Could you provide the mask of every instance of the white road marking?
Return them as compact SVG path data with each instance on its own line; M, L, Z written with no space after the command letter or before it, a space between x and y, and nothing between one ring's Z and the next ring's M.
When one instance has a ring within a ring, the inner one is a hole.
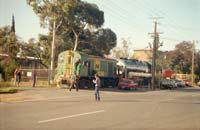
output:
M53 121L65 119L70 118L82 116L87 115L94 114L98 113L105 112L105 110L98 110L100 111L95 111L91 112L83 113L71 115L62 117L54 118L46 120L38 121L38 123L44 123Z

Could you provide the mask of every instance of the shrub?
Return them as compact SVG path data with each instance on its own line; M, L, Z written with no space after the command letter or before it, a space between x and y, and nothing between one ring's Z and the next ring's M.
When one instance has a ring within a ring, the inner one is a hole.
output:
M0 87L0 93L14 93L18 91L18 89L13 87Z
M15 59L12 59L8 58L3 60L2 61L0 64L0 73L2 73L2 76L5 81L10 81L13 76L14 71L17 67L17 61L16 63Z

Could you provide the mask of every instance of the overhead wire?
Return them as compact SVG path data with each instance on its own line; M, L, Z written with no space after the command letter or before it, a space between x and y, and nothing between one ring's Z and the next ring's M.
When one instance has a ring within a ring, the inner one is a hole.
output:
M154 8L156 12L158 12L162 15L163 15L165 20L163 22L167 21L166 22L168 23L164 24L166 23L162 23L161 27L163 24L165 28L167 25L169 28L173 30L180 35L184 37L187 37L188 33L188 32L187 33L183 33L183 31L190 31L198 30L196 31L200 30L200 28L195 27L195 28L184 27L181 25L177 24L177 22L173 19L170 17L169 16L166 12L164 12L157 7L155 9L155 6L150 3L150 2L146 0L142 0L142 2L147 3L144 5L149 5Z
M96 0L96 3L104 8L110 12L105 12L108 13L113 18L117 20L117 21L130 27L129 29L133 29L143 26L139 21L138 18L143 20L141 16L147 17L151 17L156 16L163 17L164 15L164 19L161 23L159 27L159 29L163 29L164 32L173 33L175 37L176 36L187 37L188 34L187 33L183 33L183 30L188 31L197 30L197 32L199 28L190 28L181 26L176 23L167 13L162 10L161 10L150 2L146 0L126 0L127 8L121 7L121 5L119 5L119 1L109 0L110 1L104 0L100 1ZM181 41L179 40L173 40L176 38L165 38L165 40L177 41ZM132 8L136 8L134 13L130 12L132 10L128 9L132 6L134 7ZM117 28L121 28L123 26L116 24ZM128 18L126 14L130 14ZM138 32L132 32L135 34ZM114 5L115 9L111 7L113 7ZM137 15L134 14L136 13Z

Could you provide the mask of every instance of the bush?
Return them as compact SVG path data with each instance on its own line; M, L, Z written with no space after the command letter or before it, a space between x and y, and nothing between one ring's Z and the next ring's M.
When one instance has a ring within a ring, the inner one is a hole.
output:
M11 87L0 87L0 94L5 93L15 93L19 90L17 88Z
M17 61L16 63L15 59L10 59L9 58L2 60L2 61L0 65L0 73L2 73L2 76L5 81L10 81L13 76L14 71L17 67Z

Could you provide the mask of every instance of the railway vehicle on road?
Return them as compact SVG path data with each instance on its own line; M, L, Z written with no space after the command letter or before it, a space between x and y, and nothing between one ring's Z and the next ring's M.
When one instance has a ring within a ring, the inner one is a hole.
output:
M89 55L82 52L75 51L69 50L67 50L59 54L58 59L57 70L55 78L59 83L62 79L63 84L64 83L70 84L72 75L78 75L79 79L79 87L82 88L89 88L93 87L92 79L93 80L94 79L94 75L96 72L100 76L101 82L101 86L104 87L114 87L118 85L118 81L122 78L129 78L125 76L130 74L130 72L139 74L141 74L137 76L143 77L145 74L149 76L150 68L149 64L140 61L127 59L113 59L105 58L97 56Z
M57 73L55 77L57 79L59 79L59 76L63 74L64 74L64 76L63 81L66 83L70 83L71 81L71 76L75 74L79 76L79 87L82 88L89 88L93 87L93 85L92 81L94 78L94 74L97 72L101 79L101 86L104 87L108 86L113 87L117 85L118 81L118 77L115 72L116 72L117 65L117 61L113 59L104 58L96 56L86 54L81 52L68 50L59 54L58 59Z

